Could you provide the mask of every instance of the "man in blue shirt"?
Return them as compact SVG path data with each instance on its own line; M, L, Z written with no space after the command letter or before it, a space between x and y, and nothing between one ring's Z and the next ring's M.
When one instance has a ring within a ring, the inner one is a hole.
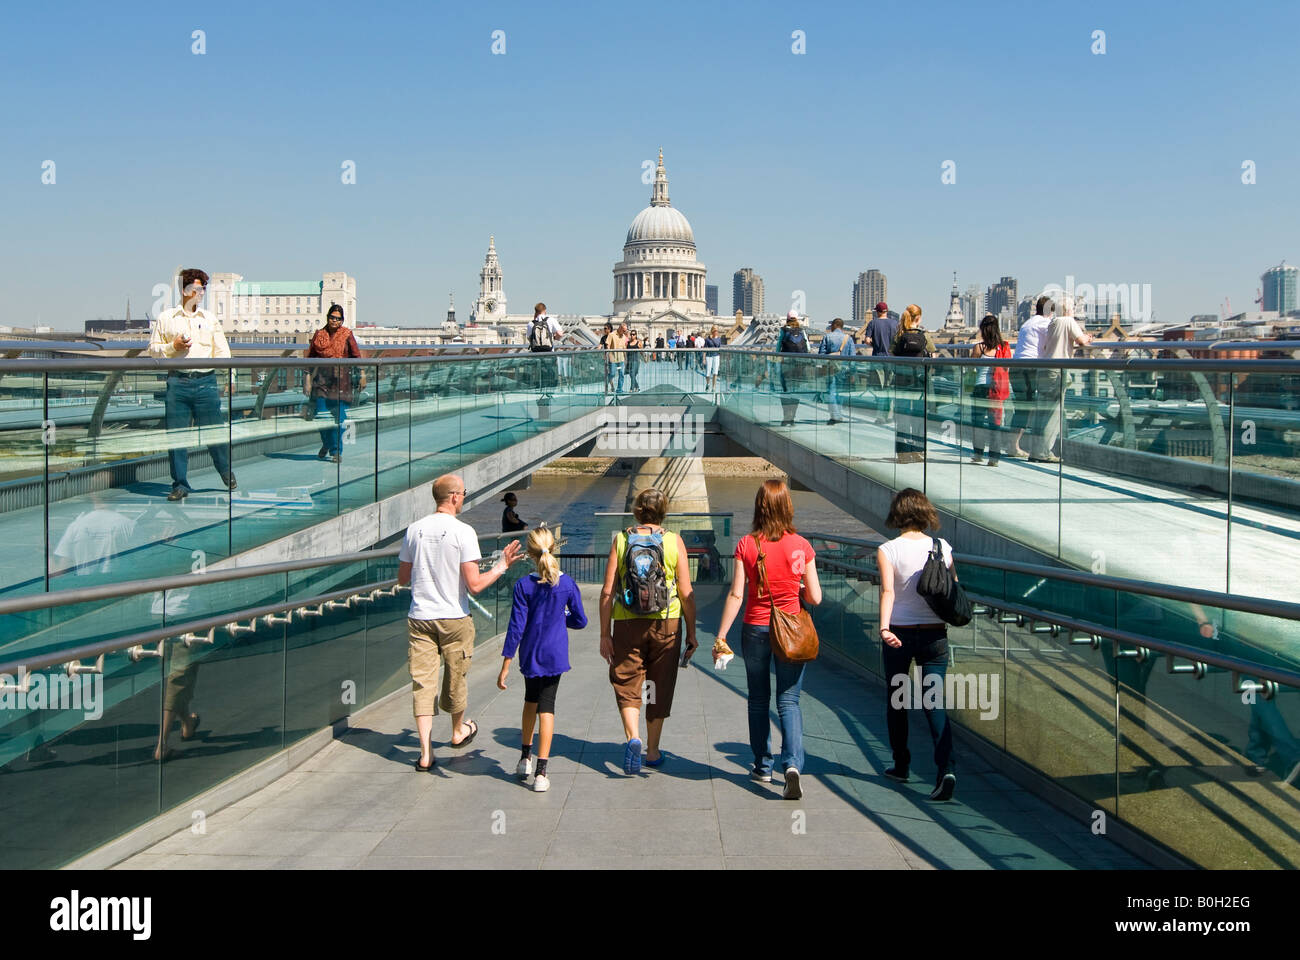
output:
M872 356L887 357L891 355L890 346L897 334L898 320L890 317L887 303L882 301L875 306L875 317L866 325L865 338L871 345ZM884 422L892 411L892 399L889 395L889 386L891 381L889 364L883 362L871 365L872 376L878 390L883 395L877 404L884 414L878 422Z
M819 353L823 355L850 357L854 355L854 344L852 339L843 329L844 323L842 319L837 317L832 322L828 331L821 341ZM843 364L834 362L829 365L828 376L828 402L829 416L828 425L834 425L846 420L843 409L839 402L839 389L844 375Z

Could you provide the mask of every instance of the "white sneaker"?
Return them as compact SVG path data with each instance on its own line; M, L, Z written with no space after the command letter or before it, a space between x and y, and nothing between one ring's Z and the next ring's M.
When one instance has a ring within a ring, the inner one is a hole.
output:
M802 798L802 791L800 781L800 774L798 770L792 767L785 771L785 785L783 794L783 798L789 800L797 800Z
M544 792L548 790L550 785L549 778L546 774L539 774L534 778L533 789L534 792Z
M520 760L517 766L516 771L517 778L521 781L526 781L533 772L534 768L534 759L530 757L529 758Z

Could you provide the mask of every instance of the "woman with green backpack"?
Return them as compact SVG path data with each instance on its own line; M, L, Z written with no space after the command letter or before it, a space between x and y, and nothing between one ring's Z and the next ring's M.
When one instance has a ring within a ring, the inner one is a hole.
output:
M600 654L610 665L609 675L625 731L624 773L637 774L643 764L658 768L665 760L659 746L663 722L670 714L678 668L679 626L684 620L687 658L696 650L695 604L684 542L678 534L666 531L662 525L669 507L667 496L652 487L637 493L632 510L637 524L616 535L609 554L600 601ZM647 738L644 760L639 732L644 690Z

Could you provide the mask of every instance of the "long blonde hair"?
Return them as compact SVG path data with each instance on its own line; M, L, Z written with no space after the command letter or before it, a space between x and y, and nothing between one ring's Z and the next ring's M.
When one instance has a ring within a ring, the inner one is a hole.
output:
M526 551L535 564L540 580L550 586L555 587L562 573L557 559L551 552L555 544L554 534L543 524L528 533Z
M914 303L906 307L901 317L901 327L905 330L910 330L920 325L922 312L920 307Z

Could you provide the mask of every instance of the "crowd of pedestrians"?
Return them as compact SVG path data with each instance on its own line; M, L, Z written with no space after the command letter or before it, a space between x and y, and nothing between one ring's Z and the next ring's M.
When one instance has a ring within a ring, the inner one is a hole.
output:
M398 583L411 585L408 658L420 753L414 769L428 773L438 764L430 745L435 705L451 715L451 747L467 747L478 733L477 722L468 718L467 677L475 650L468 595L485 590L526 554L535 569L516 581L496 686L506 691L513 662L523 676L524 695L516 776L539 793L550 789L548 768L556 727L557 692L563 675L571 669L569 631L584 629L588 620L577 584L561 570L554 534L543 523L527 532L526 547L513 540L485 572L474 531L458 518L466 496L462 478L448 474L433 483L434 513L408 527L399 556ZM624 774L669 765L672 755L663 747L665 722L671 716L678 675L697 650L697 610L686 547L680 535L665 528L670 502L661 491L650 487L637 493L632 504L633 524L615 535L608 554L599 599L599 647L622 726ZM771 783L779 767L784 799L801 799L806 761L800 700L807 661L788 658L774 635L780 613L792 617L823 602L813 545L796 531L792 497L784 480L765 480L756 493L750 530L736 544L731 585L723 603L711 654L716 665L733 654L727 640L738 617L741 621L740 645L747 687L750 778L760 784ZM938 526L937 512L921 492L909 489L895 496L888 520L901 534L879 548L881 636L885 675L907 674L914 660L924 675L943 677L947 664L946 626L917 593L920 572L936 543L951 568L951 548L924 532ZM943 708L927 700L922 704L934 741L937 778L932 800L949 800L955 787L951 732ZM886 715L894 764L883 773L894 780L908 781L907 714L891 701ZM770 712L774 695L781 739L779 752L772 752ZM514 495L507 495L506 520L513 516Z

